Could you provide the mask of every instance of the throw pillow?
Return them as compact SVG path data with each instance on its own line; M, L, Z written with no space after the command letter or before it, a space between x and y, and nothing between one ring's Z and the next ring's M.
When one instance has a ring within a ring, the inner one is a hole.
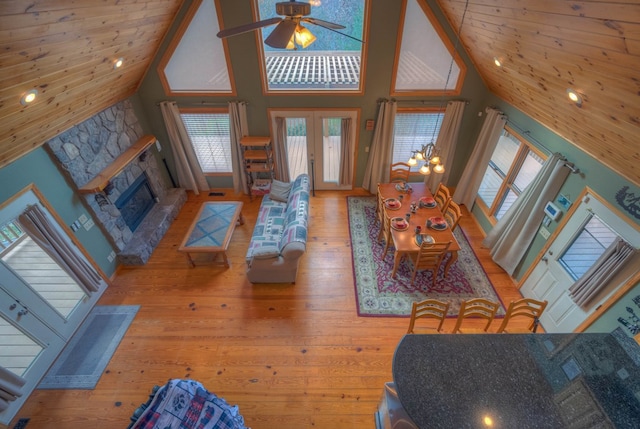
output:
M283 182L277 180L273 180L271 185L270 196L270 200L277 201L287 203L292 184Z

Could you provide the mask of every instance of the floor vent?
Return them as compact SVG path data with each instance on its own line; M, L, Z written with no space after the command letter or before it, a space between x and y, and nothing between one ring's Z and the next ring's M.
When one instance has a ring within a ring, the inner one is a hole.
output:
M211 192L210 191L209 196L225 196L225 192Z
M30 418L20 418L13 427L13 429L21 429L26 428L27 425L30 420Z

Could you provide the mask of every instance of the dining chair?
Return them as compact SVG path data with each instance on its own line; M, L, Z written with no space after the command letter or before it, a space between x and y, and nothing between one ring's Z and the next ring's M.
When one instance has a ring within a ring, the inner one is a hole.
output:
M391 165L390 167L389 182L408 182L409 180L410 170L411 166L407 163L403 162L399 162Z
M423 241L417 254L415 260L413 260L414 268L412 275L410 284L413 286L418 270L431 270L433 273L433 286L435 286L439 269L446 254L452 242L450 241L446 243L430 243Z
M379 224L379 231L377 240L380 241L382 235L384 215L385 215L384 206L384 199L380 191L379 185L378 187L376 198L376 220Z
M382 237L384 240L384 249L382 259L384 261L388 252L388 250L393 240L391 232L391 218L387 215L384 207L382 207L383 218L382 223Z
M429 299L418 302L413 301L408 332L409 334L413 334L416 320L422 318L434 319L440 321L435 331L440 332L449 308L449 303L433 299Z
M510 303L500 327L498 328L497 333L510 332L506 330L507 326L512 319L518 317L524 317L531 318L532 320L528 328L528 332L533 332L535 333L539 324L539 318L549 302L545 300L541 301L529 298L524 298Z
M443 214L444 218L452 232L457 226L459 221L462 214L460 206L452 200L450 200L446 210Z
M449 190L444 184L440 183L434 195L434 199L435 199L438 207L443 214L447 212L446 211L448 206L451 201L451 195Z
M452 333L477 333L486 332L494 319L497 312L500 307L500 303L481 298L476 298L461 302L460 308L457 320ZM476 329L462 329L462 325L464 320L470 318L479 318L487 320L482 331Z

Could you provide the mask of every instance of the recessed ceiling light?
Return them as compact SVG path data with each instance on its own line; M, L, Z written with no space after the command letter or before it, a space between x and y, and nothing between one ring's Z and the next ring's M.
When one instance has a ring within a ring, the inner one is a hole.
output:
M36 99L38 92L36 89L32 89L23 94L20 101L23 106L26 106L32 103Z
M498 67L502 67L502 62L499 57L495 57L493 58L494 64Z
M120 68L123 64L124 60L125 59L121 57L114 60L113 64L113 68L116 69Z
M569 99L575 104L579 107L583 106L582 105L583 99L581 95L576 91L573 89L569 88L566 92Z

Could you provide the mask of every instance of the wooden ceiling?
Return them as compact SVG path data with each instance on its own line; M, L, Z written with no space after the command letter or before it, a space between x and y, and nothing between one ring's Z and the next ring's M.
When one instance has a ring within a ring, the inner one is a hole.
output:
M640 185L640 6L636 0L565 1L561 0L470 0L465 14L465 0L437 0L454 29L458 29L464 13L461 41L491 91L519 109ZM183 0L1 0L0 5L0 125L0 167L6 165L61 132L135 93ZM39 91L39 101L24 108L19 101L22 94L34 88ZM565 95L569 86L583 94L584 102L581 108L571 104ZM113 61L121 56L127 61L122 69L113 70ZM503 68L493 65L494 56L503 59Z

